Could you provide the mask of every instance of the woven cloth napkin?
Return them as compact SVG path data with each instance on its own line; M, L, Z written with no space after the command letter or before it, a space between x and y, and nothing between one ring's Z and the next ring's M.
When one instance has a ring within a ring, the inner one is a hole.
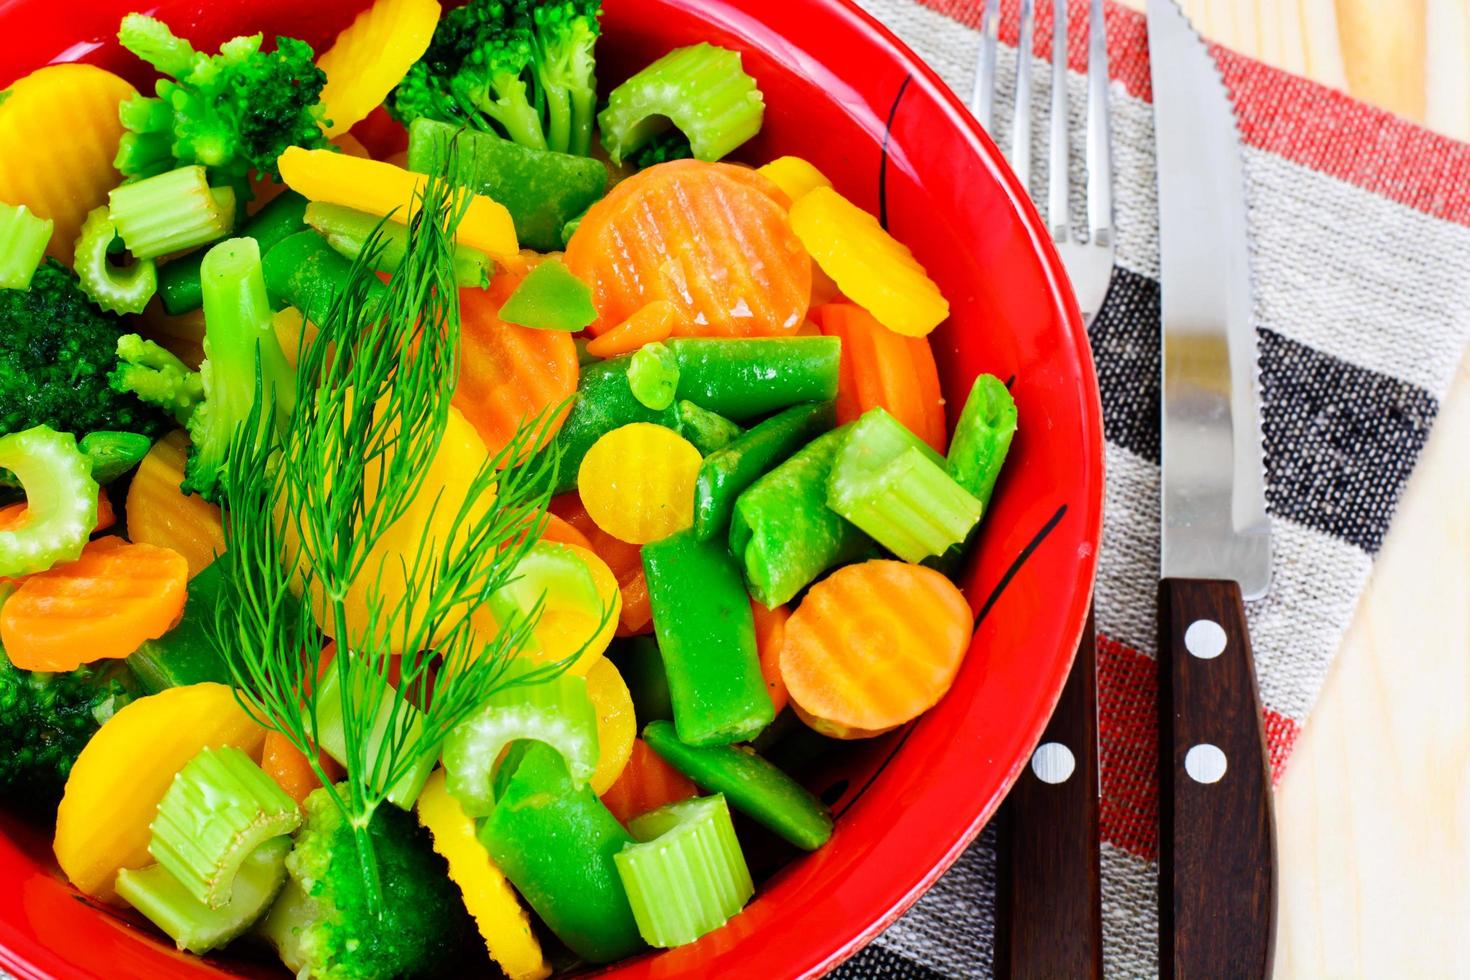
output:
M1470 149L1321 86L1216 47L1243 141L1267 466L1267 497L1276 546L1271 596L1248 607L1271 759L1278 778L1313 704L1470 334ZM1096 601L1098 627L1104 958L1109 977L1143 977L1157 974L1156 910L1157 834L1155 684L1157 570L1159 550L1159 267L1153 121L1144 17L1112 4L1107 9L1116 192L1117 265L1107 303L1090 331L1104 412L1107 487ZM836 972L843 979L984 976L992 971L995 845L986 833L905 917ZM978 45L979 0L858 0L934 67L956 92L969 93ZM1071 0L1069 68L1072 145L1080 154L1084 127L1087 3ZM1019 0L1003 2L997 114L1008 113L1017 61ZM1032 74L1035 106L1049 105L1050 3L1039 3ZM1044 116L1036 117L1034 145L1045 148ZM1045 188L1046 174L1038 171L1031 191Z

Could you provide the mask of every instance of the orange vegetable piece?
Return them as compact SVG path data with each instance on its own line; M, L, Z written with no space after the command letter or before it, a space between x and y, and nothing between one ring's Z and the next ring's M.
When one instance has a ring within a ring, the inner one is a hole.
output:
M935 359L927 337L908 337L891 331L860 306L846 302L823 305L812 312L824 335L840 337L842 348L836 409L839 423L850 422L874 407L882 407L941 454L945 451L948 439L943 399Z
M278 783L285 792L300 804L312 790L322 785L307 756L301 752L281 733L271 730L265 734L261 757L261 768ZM343 772L340 766L324 753L318 753L318 759L329 776L340 778Z
M453 403L476 429L492 455L507 446L519 427L546 410L557 409L546 435L554 434L570 410L570 400L576 389L579 367L575 343L570 333L533 329L502 322L497 313L524 276L504 273L495 278L489 289L461 289L461 348L460 371Z
M195 495L186 495L180 490L188 448L188 439L184 431L175 431L156 443L140 464L130 486L126 502L128 535L135 542L169 548L185 558L191 580L225 551L225 541L220 508Z
M587 692L596 712L599 759L589 782L594 793L604 793L616 782L628 762L637 732L637 724L631 695L616 666L604 657L599 657L586 673Z
M17 668L35 671L68 671L98 659L126 657L145 641L163 636L181 617L187 589L188 564L179 553L146 544L130 544L115 536L89 542L78 559L26 577L0 610L0 643Z
M662 341L671 336L678 321L678 311L669 300L655 300L634 313L619 324L587 344L587 352L595 357L606 358L634 351L647 344Z
M139 333L146 338L155 341L185 362L191 368L197 370L203 360L204 318L202 308L176 317L163 312L160 299L154 296L140 316Z
M437 0L377 0L339 34L331 47L318 58L318 65L328 77L321 95L321 102L330 125L327 131L330 136L343 134L383 102L412 65L424 54L440 17L440 6Z
M652 167L623 181L589 209L569 243L564 259L569 270L591 286L599 318L589 329L595 335L606 333L657 299L669 300L679 312L676 335L719 336L764 336L793 334L804 321L811 290L811 260L787 221L788 197L756 171L727 164L683 160Z
M784 604L769 609L758 602L752 601L751 606L754 620L757 648L762 675L770 695L775 713L779 715L788 702L788 694L780 669L780 656L784 641L786 625L791 613Z
M936 703L952 684L972 634L972 611L960 590L938 571L893 560L875 560L842 568L812 588L786 624L779 665L793 709L811 728L838 739L875 736L909 721Z
M665 805L694 797L699 794L695 784L668 764L639 737L634 739L628 761L617 780L601 797L601 801L616 818L625 824L633 818Z
M548 512L542 536L543 540L576 546L596 553L596 550L586 536L579 529L555 514Z
M0 507L0 531L11 531L19 529L29 520L25 501L19 501ZM105 488L99 488L97 518L93 533L111 528L115 523L115 514Z
M622 598L618 635L627 636L648 632L652 624L651 608L641 557L641 547L618 539L599 528L583 506L578 494L574 491L553 498L550 505L550 513L584 536L590 542L589 549L599 556L615 576Z

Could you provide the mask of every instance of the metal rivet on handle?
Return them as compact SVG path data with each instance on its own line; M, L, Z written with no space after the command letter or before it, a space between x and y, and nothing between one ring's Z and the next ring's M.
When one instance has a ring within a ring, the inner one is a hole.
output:
M1064 783L1075 772L1075 759L1072 752L1065 746L1056 742L1048 742L1038 746L1031 759L1031 768L1036 777L1045 783L1054 785Z
M1213 744L1203 743L1191 747L1186 754L1184 762L1186 773L1195 781L1202 784L1212 784L1223 778L1227 768L1227 760L1223 751Z
M1224 651L1227 643L1227 636L1223 628L1216 622L1206 619L1200 619L1190 624L1184 635L1184 643L1189 653L1198 659L1214 659Z

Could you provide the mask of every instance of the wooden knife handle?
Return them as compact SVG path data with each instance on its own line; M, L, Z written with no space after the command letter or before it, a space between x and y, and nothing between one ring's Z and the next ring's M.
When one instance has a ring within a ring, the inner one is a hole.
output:
M1233 581L1163 580L1160 590L1159 704L1160 708L1160 971L1163 978L1268 978L1272 968L1276 906L1275 838L1271 802L1271 781L1250 642L1239 586Z
M1098 838L1099 804L1095 628L1090 614L1072 669L1036 754L1014 785L1002 812L999 845L1001 861L999 904L1002 911L994 972L1000 978L1100 978L1102 974L1101 910ZM1070 758L1073 770L1062 778Z

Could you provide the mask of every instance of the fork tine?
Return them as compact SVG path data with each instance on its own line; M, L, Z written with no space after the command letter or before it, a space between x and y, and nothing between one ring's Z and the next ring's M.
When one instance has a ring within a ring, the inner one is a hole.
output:
M1109 109L1109 80L1106 35L1102 0L1091 0L1089 32L1088 90L1086 144L1087 184L1087 206L1090 242L1095 245L1111 245L1113 233L1113 190Z
M1067 0L1054 0L1051 87L1051 108L1048 182L1048 220L1054 241L1070 240L1069 217L1070 140L1069 135L1068 85L1068 43Z
M971 108L980 124L988 133L992 132L993 112L997 51L998 19L1000 0L981 0L980 32L981 42L971 102Z
M1017 52L1017 67L1014 115L1012 121L1012 141L1010 159L1012 168L1023 187L1030 188L1032 143L1031 134L1031 55L1033 47L1034 17L1034 0L1022 0L1020 37Z

